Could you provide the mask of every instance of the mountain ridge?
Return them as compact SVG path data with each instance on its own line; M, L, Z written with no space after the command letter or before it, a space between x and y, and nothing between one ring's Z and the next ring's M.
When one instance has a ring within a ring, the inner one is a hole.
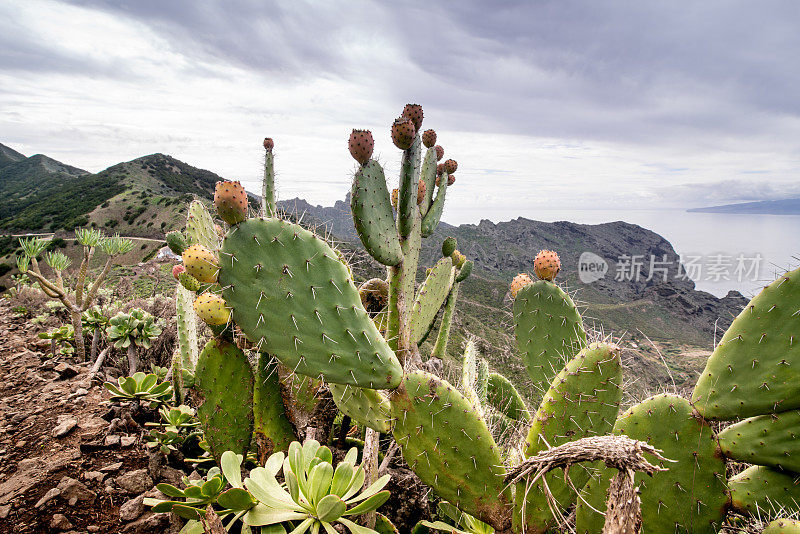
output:
M800 198L791 198L788 199L757 201L688 209L687 212L700 213L717 213L740 214L759 214L782 215L800 215Z

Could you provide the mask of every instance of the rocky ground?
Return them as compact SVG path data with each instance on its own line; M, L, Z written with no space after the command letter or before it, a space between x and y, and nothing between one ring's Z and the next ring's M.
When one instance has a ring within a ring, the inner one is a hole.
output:
M0 298L0 533L130 533L177 532L181 525L171 524L169 514L152 514L146 511L142 501L145 496L161 496L154 488L155 483L162 481L178 484L183 473L163 464L160 455L149 455L142 439L144 429L132 419L104 402L109 396L101 384L102 374L88 382L89 364L78 365L44 358L48 348L37 337L38 327L26 324L12 313L6 300Z

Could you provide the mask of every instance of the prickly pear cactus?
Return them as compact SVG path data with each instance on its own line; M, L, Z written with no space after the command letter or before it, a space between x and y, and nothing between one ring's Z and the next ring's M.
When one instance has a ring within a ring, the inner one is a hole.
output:
M791 519L776 519L768 524L767 528L763 532L762 534L800 534L800 521Z
M425 280L422 284L414 301L411 313L411 333L412 339L416 344L428 332L438 313L447 298L454 283L455 271L451 258L447 257L439 260L433 267Z
M642 516L642 523L646 532L667 532L716 533L722 522L728 500L725 485L725 464L718 449L711 426L698 417L687 400L673 395L661 394L649 398L620 415L612 433L644 441L663 451L662 455L676 463L662 462L667 471L659 472L650 477L637 473L634 480L640 488ZM593 477L584 489L584 499L597 510L604 510L610 478L615 470L604 469L599 479ZM602 531L604 518L579 499L576 515L576 530L578 534L593 534Z
M314 377L323 376L329 382L379 389L392 388L399 384L402 374L399 361L365 311L347 268L324 240L298 225L283 220L270 218L245 220L228 233L221 248L220 282L225 300L232 309L232 318L258 350L273 354L287 367L297 373Z
M278 363L270 354L259 354L253 393L254 435L258 449L259 458L265 458L274 452L286 450L292 442L297 440L294 430L286 414L280 386L280 380L278 370Z
M500 413L513 420L517 421L530 420L531 416L523 399L514 386L509 380L502 375L497 373L489 373L487 383L487 403Z
M587 343L586 335L581 316L570 296L552 282L541 280L525 286L518 291L513 306L513 312L517 347L535 387L544 392L553 377L557 374L564 364L576 355Z
M363 245L370 255L384 265L396 265L402 261L403 255L396 230L391 202L383 170L379 163L374 160L370 160L360 167L354 176L351 193L351 209L356 230Z
M205 436L215 460L219 463L222 453L228 451L246 455L249 449L253 430L253 373L245 354L233 344L220 339L212 339L206 345L200 355L195 372L195 390L199 398L197 414L202 424Z
M530 457L543 450L585 437L609 434L614 426L622 394L622 368L620 358L620 350L616 345L605 343L593 343L575 356L554 379L535 415L526 440L525 455ZM555 521L545 496L543 485L538 481L532 488L520 482L517 487L517 503L525 503L524 511L518 505L515 516L522 525L523 512L527 529L536 532L543 532ZM549 490L561 509L566 510L576 499L575 491L564 479L563 471L559 469L545 476ZM584 466L577 466L568 473L574 487L581 489L589 479L589 470ZM600 468L602 464L592 467Z
M743 462L768 466L781 470L786 470L800 473L800 409L749 418L726 428L718 435L720 447L726 457Z
M197 332L197 318L193 308L194 294L189 291L181 285L179 283L176 287L176 323L178 343L178 348L180 355L180 368L193 372L199 356L199 352Z
M735 319L712 354L692 394L692 402L706 419L727 420L800 408L800 366L795 365L800 356L800 268L787 273L762 290Z
M203 204L199 200L191 201L188 211L186 227L186 244L191 245L198 244L212 251L217 249L219 244L219 237L216 232L212 216Z
M399 387L390 396L392 413L395 423L393 434L406 461L424 483L434 488L437 494L467 513L491 525L497 530L503 530L510 525L511 507L511 495L504 482L500 452L484 422L470 402L449 383L423 371L414 371L405 376Z
M740 473L730 478L728 482L731 498L731 507L736 511L757 516L762 516L766 513L772 513L779 512L784 509L796 509L800 500L800 484L798 484L798 474L789 472L783 472L763 466L751 466Z
M391 432L391 417L388 397L381 391L355 387L347 385L329 384L330 391L337 406L343 414L350 416L356 422L379 432L386 433Z

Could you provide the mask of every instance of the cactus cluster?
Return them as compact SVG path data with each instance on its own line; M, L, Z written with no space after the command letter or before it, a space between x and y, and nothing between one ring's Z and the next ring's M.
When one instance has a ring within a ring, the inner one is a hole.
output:
M608 340L591 343L573 298L554 281L562 265L555 251L541 251L532 262L535 277L521 273L511 284L516 349L542 402L532 410L509 380L491 371L473 343L467 342L459 388L432 373L431 357L445 358L459 287L474 267L449 236L442 244L442 256L417 284L422 239L434 235L458 163L446 159L433 129L422 132L423 108L410 103L390 127L391 140L402 151L395 200L381 165L373 158L374 140L370 131L352 130L348 147L358 166L353 175L351 205L356 232L366 251L386 269L386 279L376 278L357 286L346 260L328 241L296 223L278 216L274 195L274 141L265 142L264 200L258 217L248 212L247 195L238 183L218 183L214 206L227 227L221 236L203 205L192 205L185 234L167 239L184 261L176 275L180 288L195 295L193 308L215 333L194 366L199 418L216 461L256 450L261 466L251 472L252 487L233 483L242 517L259 517L256 503L289 505L285 519L301 530L318 530L334 519L358 533L344 516L353 512L346 497L328 498L337 478L324 447L292 445L298 436L312 444L331 436L302 428L328 391L344 420L364 427L363 462L366 485L377 482L379 435L392 436L409 468L457 513L452 527L476 531L548 532L575 508L579 532L601 532L603 518L593 510L602 508L611 475L600 465L575 467L507 485L503 479L509 464L583 438L613 433L650 443L674 461L648 479L638 476L644 521L650 531L707 532L721 524L730 506L747 511L765 500L778 501L794 494L785 478L795 466L793 436L800 406L792 358L798 327L799 273L789 273L759 295L735 321L712 356L690 402L673 394L653 397L618 415L622 393L620 349ZM729 481L735 499L726 491L724 455L760 466ZM716 435L708 421L752 417ZM320 486L296 493L314 470L326 470ZM395 531L385 519L370 512L362 521L382 531ZM282 464L289 498L273 496L280 485L274 478ZM423 342L438 328L433 348L428 355ZM299 468L299 458L318 464L308 473ZM524 439L509 443L522 426L528 427ZM278 451L290 450L286 462ZM249 360L244 349L258 354ZM441 528L437 522L420 528Z

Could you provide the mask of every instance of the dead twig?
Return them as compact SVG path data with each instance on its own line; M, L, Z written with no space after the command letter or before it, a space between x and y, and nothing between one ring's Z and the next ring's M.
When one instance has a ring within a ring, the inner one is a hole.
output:
M542 479L548 502L553 509L555 502L543 477L553 469L562 468L567 481L569 468L575 464L583 462L603 461L607 467L618 469L617 473L612 479L609 491L603 534L638 534L641 527L641 505L634 482L634 475L638 470L650 475L667 469L652 464L643 456L646 452L660 461L671 461L660 455L662 451L646 443L623 436L597 436L584 438L542 451L535 456L528 459L508 473L505 478L506 484L514 484L525 478L527 488ZM555 518L564 518L555 508L553 512Z

